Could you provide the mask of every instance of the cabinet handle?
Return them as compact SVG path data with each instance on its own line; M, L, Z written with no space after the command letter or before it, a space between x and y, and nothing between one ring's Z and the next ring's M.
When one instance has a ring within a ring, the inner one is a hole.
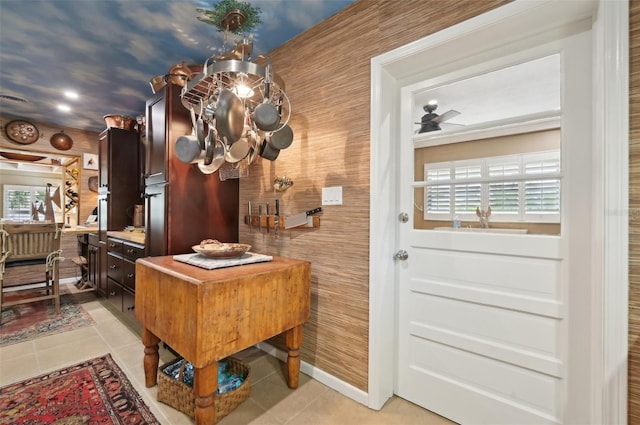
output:
M111 248L115 248L116 246L116 244L112 243L108 246Z
M131 306L127 307L127 310L131 311L135 309L135 306Z
M115 293L117 292L113 291L109 293L109 296L114 296L117 294Z
M112 265L111 264L110 269L114 270L118 268L118 266L116 265Z
M131 273L127 274L127 277L130 278L134 278L135 276L135 274L134 273Z
M136 250L132 248L131 248L127 250L127 253L132 254L136 252Z

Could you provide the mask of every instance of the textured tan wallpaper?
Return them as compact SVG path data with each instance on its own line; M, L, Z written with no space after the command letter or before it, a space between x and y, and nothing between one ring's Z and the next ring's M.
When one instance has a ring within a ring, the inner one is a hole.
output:
M261 160L251 165L250 177L240 180L241 214L246 214L248 201L257 209L257 205L280 199L283 215L299 212L321 205L322 187L343 186L343 206L324 206L319 228L284 230L278 237L241 226L240 241L252 244L255 251L309 260L312 264L312 317L305 327L302 359L364 391L368 389L368 360L369 234L376 231L369 228L369 199L376 196L369 189L370 65L371 58L491 9L505 1L415 0L391 1L361 0L270 53L275 72L284 79L293 112L290 124L295 132L293 145L280 153L276 162ZM295 182L286 193L273 193L273 179L285 175ZM276 345L281 346L282 340L273 340Z

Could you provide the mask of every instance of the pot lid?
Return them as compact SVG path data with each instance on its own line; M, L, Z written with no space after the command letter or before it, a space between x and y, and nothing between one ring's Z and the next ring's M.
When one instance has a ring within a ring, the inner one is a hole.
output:
M69 150L73 145L73 141L71 137L66 134L61 130L60 132L52 135L50 139L50 144L55 148L59 150Z

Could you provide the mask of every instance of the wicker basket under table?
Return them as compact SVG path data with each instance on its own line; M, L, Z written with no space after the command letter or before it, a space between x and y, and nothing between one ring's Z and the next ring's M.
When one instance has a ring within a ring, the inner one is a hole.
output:
M182 382L182 375L186 361L183 363L178 380L174 379L162 372L167 367L183 359L177 358L161 367L158 372L158 383L157 400L170 406L188 415L193 419L195 416L195 394L193 388ZM237 389L224 393L215 395L215 401L216 423L226 416L245 400L250 396L250 386L249 379L250 369L245 363L232 357L226 358L228 369L230 374L239 374L246 375L245 379Z

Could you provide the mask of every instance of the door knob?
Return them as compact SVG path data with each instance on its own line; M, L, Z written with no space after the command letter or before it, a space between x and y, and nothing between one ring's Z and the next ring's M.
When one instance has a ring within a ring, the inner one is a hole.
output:
M407 260L408 258L408 253L404 250L400 250L395 253L394 258L396 260Z

